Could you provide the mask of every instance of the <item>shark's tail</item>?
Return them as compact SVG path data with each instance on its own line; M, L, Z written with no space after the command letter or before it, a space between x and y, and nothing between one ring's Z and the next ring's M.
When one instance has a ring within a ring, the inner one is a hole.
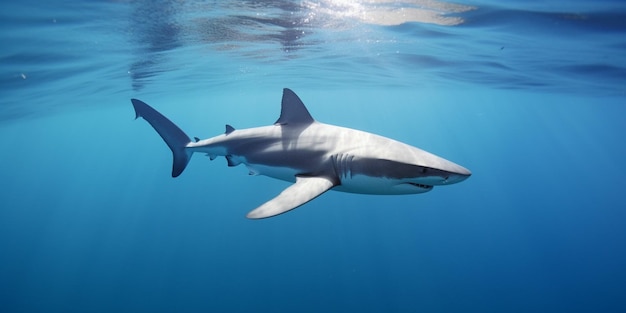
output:
M173 162L172 177L177 177L184 171L190 159L191 155L185 148L188 143L191 142L190 138L176 125L164 116L144 102L136 99L131 99L136 115L136 119L140 117L144 118L158 133L170 148L173 154Z

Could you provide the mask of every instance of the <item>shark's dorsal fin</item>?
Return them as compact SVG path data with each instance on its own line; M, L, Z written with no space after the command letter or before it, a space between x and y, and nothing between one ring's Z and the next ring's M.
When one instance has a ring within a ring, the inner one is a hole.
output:
M225 129L226 129L225 131L225 135L228 135L234 131L235 131L235 128L232 126L228 124L226 124Z
M284 87L282 100L281 105L281 114L279 118L275 123L275 125L307 125L313 123L314 121L310 114L303 103L297 95L291 90Z

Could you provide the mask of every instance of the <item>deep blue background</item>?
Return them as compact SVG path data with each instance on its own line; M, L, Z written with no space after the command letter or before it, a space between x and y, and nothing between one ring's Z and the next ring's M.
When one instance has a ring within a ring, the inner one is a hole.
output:
M624 312L626 288L626 201L623 195L626 116L623 4L604 2L591 6L577 1L567 8L558 2L510 4L506 7L472 2L479 9L463 14L466 23L454 27L412 23L395 26L375 26L356 23L334 31L318 26L301 26L310 36L288 44L272 36L245 43L248 37L205 43L193 36L197 20L178 12L176 2L64 4L57 7L14 5L2 11L4 50L1 55L0 152L0 312L437 312ZM223 133L226 122L238 128L268 125L277 120L282 87L292 87L319 121L355 128L398 139L444 157L472 169L473 176L461 184L436 188L430 193L411 196L370 196L331 192L290 213L260 221L246 220L245 213L278 194L288 184L265 177L249 177L244 167L228 168L225 161L195 156L181 177L170 178L171 156L167 147L144 121L135 121L129 99L135 96L158 108L192 136L207 137ZM290 28L264 21L260 33ZM219 20L229 31L251 31ZM223 17L219 10L206 14Z

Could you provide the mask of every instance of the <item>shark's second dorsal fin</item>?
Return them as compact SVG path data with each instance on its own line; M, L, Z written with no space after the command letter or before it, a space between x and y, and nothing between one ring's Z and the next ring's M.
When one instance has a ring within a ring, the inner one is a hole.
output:
M313 123L314 121L310 114L303 103L297 95L291 90L284 87L282 100L281 105L281 114L279 118L275 123L277 125L307 125Z
M226 131L225 129L225 134L228 135L234 131L235 131L235 128L232 126L228 124L227 123L225 127Z

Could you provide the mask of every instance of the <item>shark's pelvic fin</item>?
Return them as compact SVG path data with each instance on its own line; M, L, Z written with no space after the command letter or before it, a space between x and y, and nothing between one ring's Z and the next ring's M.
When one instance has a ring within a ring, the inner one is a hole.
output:
M237 166L242 163L242 160L238 158L234 157L231 155L226 155L225 157L227 161L228 166L231 167Z
M251 219L257 219L266 218L281 214L298 207L312 200L328 190L335 186L335 184L332 180L325 177L310 177L296 176L296 183L292 185L283 191L276 197L260 206L247 214L247 217Z
M283 88L283 95L281 105L281 114L279 118L275 123L277 125L307 125L312 123L315 121L310 114L303 103L297 95L291 90L287 88Z
M186 146L191 140L183 131L167 118L142 101L135 99L131 99L136 115L136 119L140 117L144 118L158 133L170 148L173 154L173 162L172 177L177 177L183 172L189 161L191 156L185 149Z

